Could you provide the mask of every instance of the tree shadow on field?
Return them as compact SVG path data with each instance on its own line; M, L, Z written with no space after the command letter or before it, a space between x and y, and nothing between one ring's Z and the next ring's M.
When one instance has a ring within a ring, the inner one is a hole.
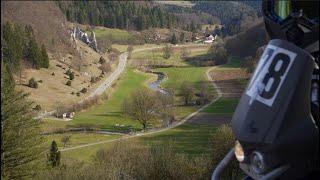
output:
M203 55L198 55L190 57L185 58L184 61L189 64L189 65L198 67L213 66L215 65L215 63L212 59L208 54L201 54Z
M93 116L106 117L122 117L122 112L116 111L118 112L111 112L105 113L101 114L103 113L99 114L93 114Z

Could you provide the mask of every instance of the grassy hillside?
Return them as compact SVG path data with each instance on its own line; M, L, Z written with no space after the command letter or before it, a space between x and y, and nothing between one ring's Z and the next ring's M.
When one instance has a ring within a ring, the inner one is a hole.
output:
M31 25L34 31L35 36L38 42L44 43L49 50L62 53L65 52L72 52L73 50L70 45L70 36L67 29L67 23L65 18L63 14L54 2L46 1L45 2L39 1L1 1L1 25L7 21L11 21L18 24Z

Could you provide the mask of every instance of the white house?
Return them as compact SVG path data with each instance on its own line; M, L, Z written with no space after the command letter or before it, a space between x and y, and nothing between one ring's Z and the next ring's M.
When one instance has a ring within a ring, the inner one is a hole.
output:
M211 34L210 36L205 37L204 43L211 43L215 40L215 36L214 38Z
M66 112L66 117L72 119L74 117L75 113L73 112L68 112L67 114Z

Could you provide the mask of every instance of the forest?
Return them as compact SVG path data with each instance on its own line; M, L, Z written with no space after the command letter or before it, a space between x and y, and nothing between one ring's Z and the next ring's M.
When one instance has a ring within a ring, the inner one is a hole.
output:
M164 11L158 7L150 7L138 5L132 1L98 1L94 2L88 1L79 1L69 2L57 1L57 3L60 8L66 16L67 20L73 22L77 22L81 24L88 24L98 26L104 26L110 28L112 28L142 30L152 27L168 28L175 27L179 25L178 19L172 14Z
M42 43L41 47L36 41L32 27L28 25L24 26L8 22L1 27L2 31L1 37L2 51L3 60L10 68L12 72L16 72L21 70L23 60L26 60L27 64L30 64L32 67L37 69L42 68L49 68L49 60L46 48Z

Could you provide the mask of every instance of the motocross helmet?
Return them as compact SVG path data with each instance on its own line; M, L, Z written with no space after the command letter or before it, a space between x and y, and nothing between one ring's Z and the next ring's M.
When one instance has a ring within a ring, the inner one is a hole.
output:
M271 39L281 39L289 41L311 53L319 50L319 0L264 0L262 4L262 8L266 30L268 34Z

